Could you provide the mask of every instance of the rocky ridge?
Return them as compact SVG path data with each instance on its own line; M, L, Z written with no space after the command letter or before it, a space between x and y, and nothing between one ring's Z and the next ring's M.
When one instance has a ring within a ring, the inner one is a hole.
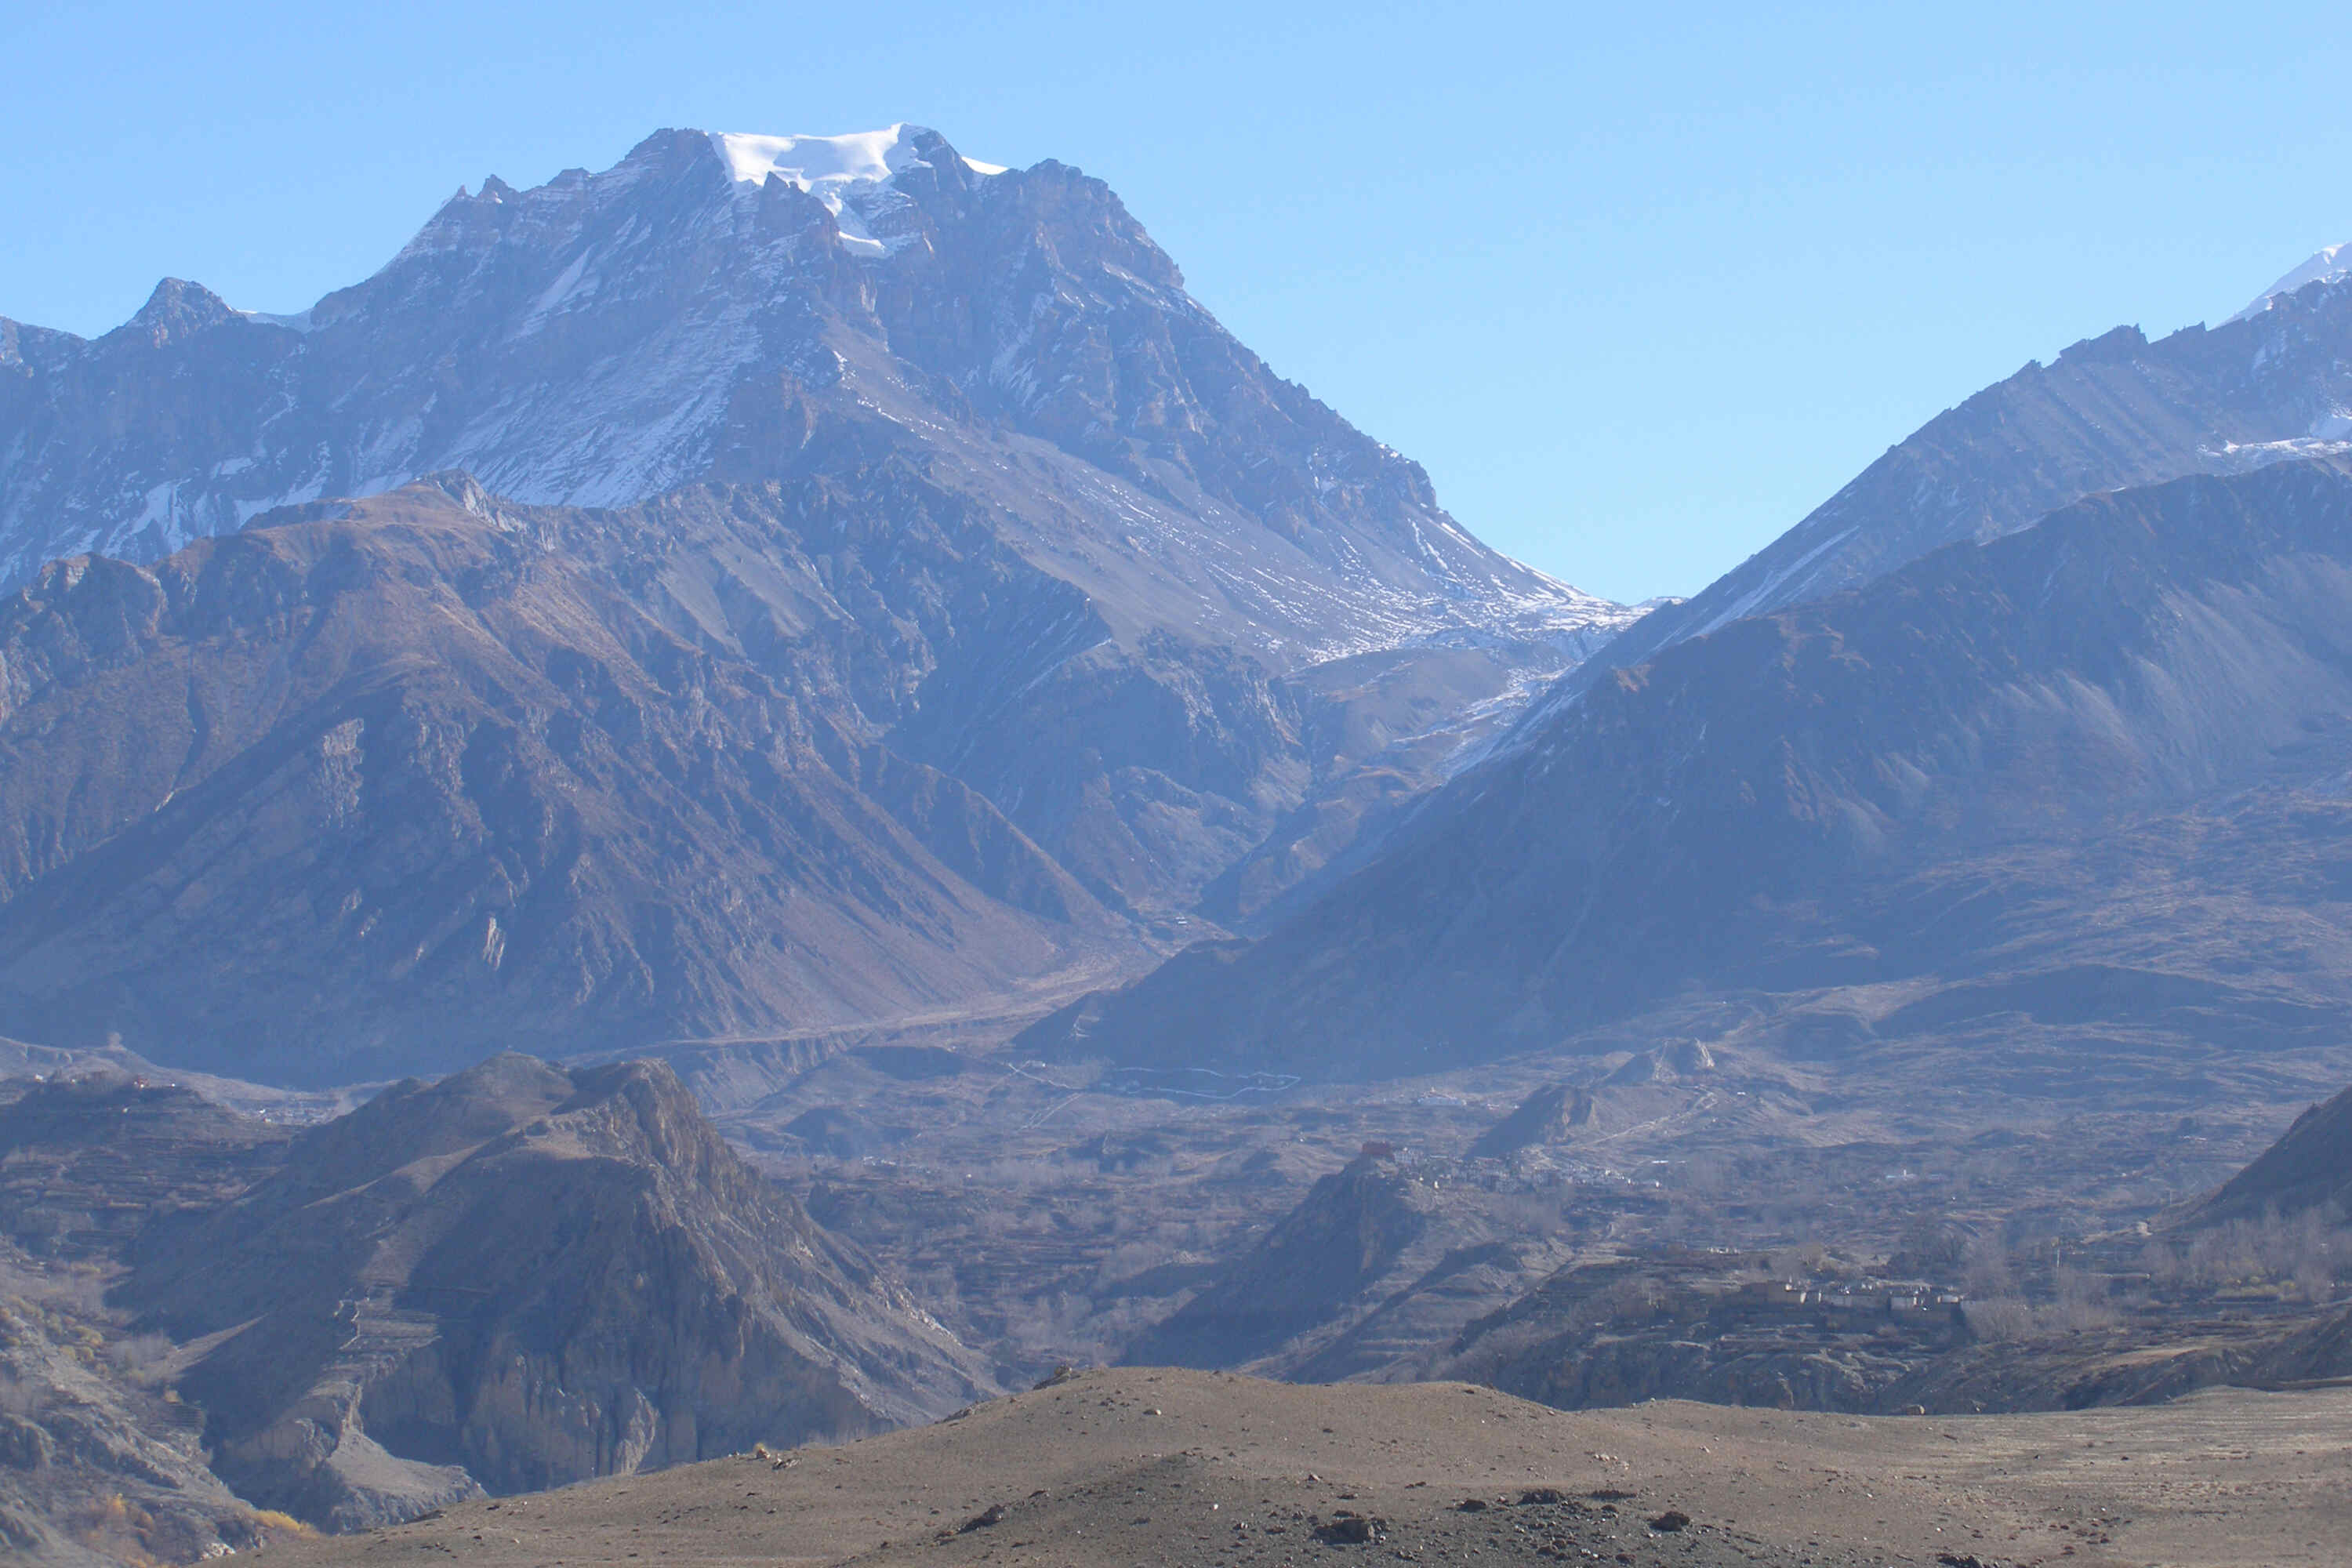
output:
M2346 1090L2300 1115L2279 1141L2196 1208L2189 1223L2210 1225L2231 1219L2292 1218L2308 1215L2340 1225L2352 1218L2352 1089Z
M293 1140L282 1166L226 1205L156 1226L142 1236L118 1302L193 1350L174 1386L205 1413L213 1468L243 1497L336 1530L380 1524L459 1497L550 1486L774 1445L854 1436L940 1415L992 1388L977 1360L863 1257L823 1230L725 1146L667 1068L641 1062L570 1073L508 1055L431 1086L410 1081Z
M1675 642L1869 582L1948 544L1999 539L2086 496L2194 475L2241 473L2278 461L2352 454L2352 378L2344 352L2352 336L2352 291L2341 268L2315 267L2291 272L2247 310L2212 329L2197 324L2152 342L2135 327L2118 327L1981 391L1913 432L1775 542L1691 598L1662 608L1612 645L1596 663L1547 695L1543 708L1571 701L1614 669L1638 665Z

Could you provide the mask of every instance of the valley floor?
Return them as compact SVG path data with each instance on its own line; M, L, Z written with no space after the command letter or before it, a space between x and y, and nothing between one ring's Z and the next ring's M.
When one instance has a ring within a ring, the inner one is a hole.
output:
M1221 1373L1130 1369L1084 1373L925 1427L774 1459L740 1458L448 1509L436 1517L365 1535L272 1546L272 1564L395 1568L425 1563L555 1565L799 1563L1118 1565L1548 1562L1649 1564L2070 1564L2079 1568L2275 1568L2342 1563L2352 1521L2352 1386L2285 1394L2213 1390L2167 1405L2040 1415L1871 1418L1666 1403L1566 1414L1465 1384L1297 1386Z

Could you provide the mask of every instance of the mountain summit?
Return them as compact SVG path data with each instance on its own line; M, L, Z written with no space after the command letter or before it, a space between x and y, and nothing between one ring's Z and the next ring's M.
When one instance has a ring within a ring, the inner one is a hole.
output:
M1270 373L1183 291L1181 275L1103 184L1052 161L1017 173L966 160L935 132L903 125L836 138L659 132L601 174L573 168L527 192L493 178L452 198L382 271L290 318L238 313L196 285L168 280L130 324L92 342L7 323L0 334L0 428L15 437L0 467L0 580L23 580L41 560L88 551L148 561L278 506L383 491L430 471L464 468L492 492L526 502L622 506L698 479L782 477L896 445L985 472L1041 462L1018 438L1040 439L1124 483L1058 473L1066 509L1103 514L1198 561L1205 587L1268 643L1325 654L1385 646L1457 623L1573 633L1628 617L1480 547L1439 510L1422 470ZM1349 579L1294 604L1246 556L1258 531Z
M1186 293L1179 269L1103 183L1054 161L1014 171L967 160L936 132L903 125L833 138L660 131L604 172L458 191L377 274L288 318L240 312L195 283L167 280L130 323L92 342L0 321L0 1028L302 1078L353 1047L396 1073L589 1026L602 1047L863 1022L1055 982L1057 967L1132 964L1200 910L1244 926L1320 879L1462 765L1541 688L1637 617L1488 550L1444 513L1422 470L1273 373ZM257 1033L227 994L169 977L184 955L240 952L284 920L254 961L291 985ZM299 977L322 942L362 1024L321 1032L290 1020L331 1003ZM417 811L460 825L419 858L409 843ZM446 1038L452 984L483 1036ZM340 782L285 794L289 758ZM311 824L284 836L248 830L257 812ZM165 912L153 891L202 885Z

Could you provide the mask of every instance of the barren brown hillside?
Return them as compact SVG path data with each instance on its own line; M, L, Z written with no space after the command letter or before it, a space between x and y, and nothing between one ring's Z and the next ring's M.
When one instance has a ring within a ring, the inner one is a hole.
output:
M744 1457L458 1508L401 1528L271 1550L272 1563L299 1564L702 1564L772 1563L1300 1564L1360 1562L1874 1564L2272 1565L2341 1563L2352 1518L2352 1388L2279 1394L2222 1390L2163 1407L2021 1416L1865 1418L1665 1403L1599 1413L1560 1413L1464 1384L1292 1386L1216 1373L1138 1369L1087 1373L927 1427L768 1459Z

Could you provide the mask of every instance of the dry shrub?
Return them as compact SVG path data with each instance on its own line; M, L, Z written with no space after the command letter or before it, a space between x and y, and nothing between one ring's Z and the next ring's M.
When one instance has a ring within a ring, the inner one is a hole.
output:
M318 1532L313 1527L282 1511L272 1510L257 1510L251 1517L255 1525L270 1532L298 1539L315 1537Z
M2017 1342L2033 1338L2036 1331L2036 1315L2031 1304L2014 1295L1969 1301L1962 1310L1969 1331L1977 1339L1988 1342Z

